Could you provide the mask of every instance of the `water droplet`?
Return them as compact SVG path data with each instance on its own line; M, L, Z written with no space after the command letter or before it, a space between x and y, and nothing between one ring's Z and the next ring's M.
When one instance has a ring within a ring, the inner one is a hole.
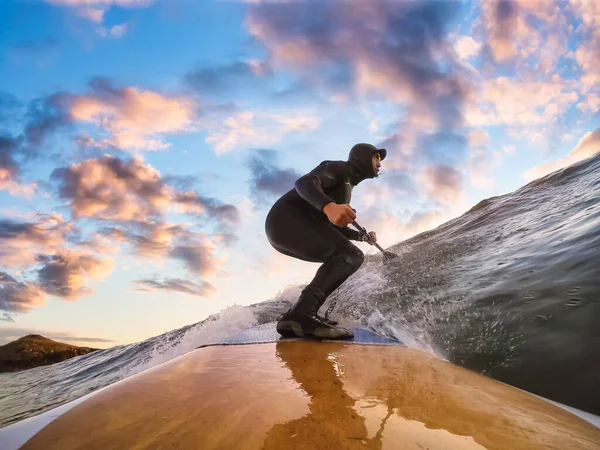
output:
M575 287L571 289L567 292L567 295L572 296L570 295L574 295L582 288L577 287Z
M565 304L567 306L572 307L576 307L580 305L581 304L581 300L577 298L571 298L573 299L569 299Z

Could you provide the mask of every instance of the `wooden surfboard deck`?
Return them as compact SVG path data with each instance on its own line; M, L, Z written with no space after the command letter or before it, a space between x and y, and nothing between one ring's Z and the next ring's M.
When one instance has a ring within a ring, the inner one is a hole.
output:
M228 344L201 348L113 385L75 406L46 426L23 445L24 450L39 449L311 449L600 449L600 429L560 408L532 395L443 361L430 354L398 345L368 345L335 341L280 340L249 345Z

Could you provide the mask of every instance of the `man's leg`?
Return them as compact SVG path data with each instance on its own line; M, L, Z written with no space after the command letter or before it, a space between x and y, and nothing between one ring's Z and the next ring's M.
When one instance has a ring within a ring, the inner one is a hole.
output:
M365 255L343 235L327 222L314 220L292 208L281 208L269 214L266 225L267 236L274 248L286 255L313 262L324 262L313 279L303 291L298 301L284 316L277 327L280 333L294 335L311 335L334 338L351 337L351 333L346 330L329 326L330 330L323 330L323 325L328 325L317 318L316 314L328 296L362 265Z

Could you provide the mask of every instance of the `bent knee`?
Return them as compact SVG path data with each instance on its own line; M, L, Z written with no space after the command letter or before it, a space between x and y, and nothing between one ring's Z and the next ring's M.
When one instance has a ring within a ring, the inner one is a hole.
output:
M358 269L363 263L365 258L364 254L357 246L352 245L345 250L345 261L349 264L355 269Z

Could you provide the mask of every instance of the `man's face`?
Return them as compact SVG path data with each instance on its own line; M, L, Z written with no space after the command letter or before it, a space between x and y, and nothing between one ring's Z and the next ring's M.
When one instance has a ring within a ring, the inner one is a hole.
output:
M372 166L374 174L377 176L379 172L379 168L381 167L381 157L379 153L375 152L372 157Z

